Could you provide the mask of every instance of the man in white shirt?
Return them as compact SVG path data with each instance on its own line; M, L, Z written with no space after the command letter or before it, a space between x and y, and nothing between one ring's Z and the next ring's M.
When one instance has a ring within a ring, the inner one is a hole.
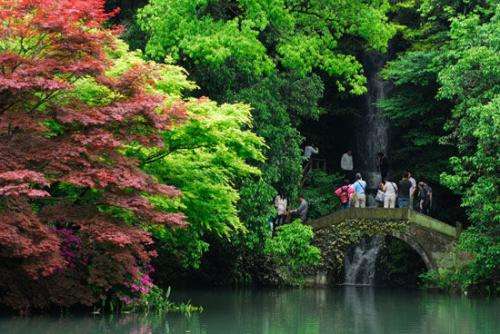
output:
M341 162L341 168L349 180L352 181L353 177L353 161L352 152L353 151L349 150L347 152L342 155Z

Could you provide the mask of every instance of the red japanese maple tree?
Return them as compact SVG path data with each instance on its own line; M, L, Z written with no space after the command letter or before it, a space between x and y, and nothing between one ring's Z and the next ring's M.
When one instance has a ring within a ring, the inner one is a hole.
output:
M108 54L115 48L116 32L102 27L110 13L105 13L103 0L0 0L0 302L22 309L47 306L52 304L71 305L77 303L91 304L118 286L126 286L142 277L153 254L150 235L138 227L138 223L183 224L183 215L159 211L147 200L147 195L175 197L179 193L172 187L158 183L139 168L138 162L122 154L121 149L130 142L146 145L161 145L161 131L167 130L172 121L183 116L182 104L167 108L163 97L149 88L155 81L155 66L140 62L117 77L106 74L113 62ZM112 100L89 103L72 93L78 80L89 79L115 93ZM125 223L118 212L130 214L134 221ZM65 254L64 249L71 249L72 255Z

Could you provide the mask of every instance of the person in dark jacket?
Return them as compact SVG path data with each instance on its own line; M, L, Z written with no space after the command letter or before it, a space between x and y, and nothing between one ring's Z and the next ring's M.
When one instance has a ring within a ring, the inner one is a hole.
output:
M407 208L409 207L410 197L410 190L412 186L412 184L409 180L409 173L407 172L403 174L403 178L399 181L398 188L398 200L397 198L399 208Z
M419 211L424 214L429 215L431 210L432 204L432 188L426 183L422 181L418 182Z
M387 157L385 156L383 152L379 152L378 154L377 165L379 171L381 175L382 180L385 181L387 177L389 169L389 165Z

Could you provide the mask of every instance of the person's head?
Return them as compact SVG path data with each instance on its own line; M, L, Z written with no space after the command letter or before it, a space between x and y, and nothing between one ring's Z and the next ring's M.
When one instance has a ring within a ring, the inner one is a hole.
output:
M357 180L361 180L362 178L362 177L360 173L356 173L355 178Z
M418 186L421 188L425 186L425 182L424 181L420 181L419 183L418 181Z
M412 175L410 171L406 171L406 173L408 176L409 179Z
M352 151L350 148L349 151L348 149L346 153L350 156L352 156Z
M409 172L405 172L403 175L403 179L409 179L410 175L410 173Z
M350 184L350 181L348 179L344 179L343 181L343 185L346 186Z
M300 196L299 194L299 199L301 202L305 200L305 198L303 194L301 194Z

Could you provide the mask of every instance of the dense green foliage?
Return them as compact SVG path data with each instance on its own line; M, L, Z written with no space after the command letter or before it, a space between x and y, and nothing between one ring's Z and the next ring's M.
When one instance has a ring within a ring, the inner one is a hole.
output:
M315 266L319 264L321 257L320 251L317 247L310 245L314 235L312 227L303 225L299 219L289 224L277 228L277 235L267 240L264 249L264 253L270 256L279 268L278 271L281 276L284 276L282 281L300 283L303 278L301 274L307 269Z
M195 65L193 75L211 76L208 80L217 85L206 88L215 92L238 91L241 85L274 72L279 67L292 71L301 76L311 73L315 67L339 79L337 83L340 90L348 90L357 95L365 91L362 68L356 58L346 52L340 41L343 36L355 36L365 41L368 46L374 49L384 50L395 29L387 21L385 14L389 7L388 2L338 1L323 2L319 1L233 1L177 0L173 1L153 0L139 14L140 25L149 35L146 51L152 56L162 60L167 54L182 62L187 61Z
M477 228L471 228L461 234L457 247L447 258L443 259L443 269L434 270L422 275L425 283L431 287L438 287L442 289L456 291L461 291L484 292L490 295L497 295L499 292L498 280L499 282L499 271L498 273L500 250L500 238L497 236L492 236L485 233Z
M147 55L155 60L173 59L186 68L191 76L201 87L200 92L213 98L220 103L242 101L252 105L255 132L266 141L265 162L259 165L262 172L261 179L250 179L242 183L239 206L240 217L249 231L233 240L243 262L237 261L233 268L252 271L250 263L258 263L263 256L261 244L265 243L267 222L273 213L269 206L277 192L285 193L292 205L299 195L302 176L301 146L303 139L297 128L304 119L316 118L325 111L319 107L319 101L323 97L325 80L331 82L339 93L360 95L366 91L363 69L356 55L362 48L384 51L396 28L388 22L385 14L389 8L388 2L338 1L327 2L315 1L222 1L153 0L138 12L138 23L147 35L145 50ZM332 207L327 203L332 197L328 195L323 199L314 199L313 214L324 213Z
M190 224L186 229L174 230L166 228L156 229L153 234L165 243L170 251L177 248L186 249L187 253L178 259L183 265L197 267L201 256L209 245L201 239L204 234L209 233L225 238L235 231L245 229L238 216L236 205L240 196L235 187L246 177L260 174L259 170L247 164L247 160L254 161L263 160L259 150L263 145L263 141L253 133L242 128L251 125L249 116L251 111L247 105L223 105L219 107L215 102L207 101L187 104L188 114L188 121L164 135L166 149L153 154L153 158L146 158L144 168L164 182L169 182L182 190L181 209L186 215Z
M429 278L441 278L446 286L459 286L465 289L472 287L484 286L490 290L495 289L493 277L500 264L497 252L499 213L498 174L500 153L498 145L500 118L500 61L498 57L500 50L500 6L493 1L450 1L440 2L428 0L416 3L420 16L406 35L410 43L410 48L389 64L384 73L396 86L391 97L380 103L391 119L406 128L401 148L411 142L414 148L406 149L416 165L425 165L429 170L428 175L461 195L462 206L466 209L470 220L476 227L469 230L461 237L458 249L471 255L472 259L445 272L430 274ZM417 150L424 154L414 155Z
M327 215L339 209L340 205L338 197L334 194L335 188L341 185L342 177L335 175L330 175L323 171L319 170L313 170L309 175L305 186L302 193L308 201L310 206L310 210L308 216L312 219L316 219Z
M271 230L270 223L277 214L272 201L278 192L288 198L288 209L294 209L301 192L310 203L309 218L319 218L337 209L339 202L332 192L341 180L335 173L314 170L304 175L303 143L310 142L299 129L314 128L321 116L344 114L352 119L348 126L335 124L342 134L330 137L330 121L314 137L338 148L361 137L366 120L357 120L360 96L367 93L367 76L375 73L369 58L389 59L381 75L393 83L387 98L378 102L391 124L390 155L394 173L409 167L418 179L425 178L433 185L436 199L446 189L460 199L462 210L453 207L437 214L450 220L467 215L466 229L441 267L422 276L427 284L453 290L499 292L498 279L500 265L498 173L499 169L500 83L500 4L494 0L310 1L292 0L109 0L106 9L121 6L124 10L110 24L103 0L76 1L60 0L0 1L0 261L0 302L22 311L38 308L102 305L106 308L175 310L166 293L152 282L152 278L164 289L176 280L217 284L301 284L308 269L320 267L340 276L346 250L365 237L408 228L404 222L348 221L316 233L298 221ZM409 257L402 244L393 243L396 253L387 255L387 278L404 275ZM123 43L109 27L116 22L124 24Z

